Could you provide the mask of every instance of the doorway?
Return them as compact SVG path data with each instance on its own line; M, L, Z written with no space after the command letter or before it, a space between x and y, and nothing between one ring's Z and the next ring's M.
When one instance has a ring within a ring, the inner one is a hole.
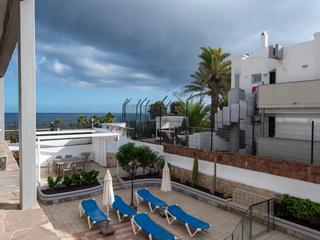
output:
M271 84L275 84L276 82L276 71L275 70L269 73L269 83Z

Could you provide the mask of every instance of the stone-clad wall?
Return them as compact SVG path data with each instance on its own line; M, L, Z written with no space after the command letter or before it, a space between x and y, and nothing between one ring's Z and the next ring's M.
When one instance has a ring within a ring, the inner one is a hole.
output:
M269 158L259 156L247 155L241 155L221 152L217 152L178 146L168 145L164 145L164 152L178 155L187 157L196 158L214 163L214 159L220 155L223 158L217 158L217 163L255 171L263 172L275 175L301 180L310 182L320 184L320 166L311 166L299 163L292 162L283 160L277 160Z
M234 189L235 188L239 188L261 195L268 197L275 197L279 198L280 195L277 194L271 191L266 190L253 187L243 184L236 182L225 180L226 179L217 178L216 189L217 192L222 193L229 195L231 195ZM182 183L187 182L191 182L192 175L192 171L177 167L171 165L170 168L170 173L172 178L174 178L179 179ZM212 190L213 188L213 177L199 172L197 184L198 185L207 189Z

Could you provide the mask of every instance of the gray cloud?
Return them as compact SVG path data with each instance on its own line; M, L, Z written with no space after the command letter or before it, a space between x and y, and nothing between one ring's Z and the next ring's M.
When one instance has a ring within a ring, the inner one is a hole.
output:
M318 12L320 5L320 1L300 1L296 0L268 1L246 0L239 1L207 0L164 0L160 1L140 0L67 0L42 0L37 2L36 10L39 71L47 78L42 81L53 81L85 87L122 87L145 90L157 88L167 89L178 89L184 84L190 81L190 75L196 68L200 46L221 46L227 51L238 54L251 51L258 47L259 42L258 33L263 30L268 30L272 42L287 43L311 39L313 32L319 31L320 16Z

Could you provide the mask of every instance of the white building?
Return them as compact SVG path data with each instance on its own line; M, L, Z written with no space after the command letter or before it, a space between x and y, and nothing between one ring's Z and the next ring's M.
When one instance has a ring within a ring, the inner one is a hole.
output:
M256 145L257 154L283 159L295 160L306 163L310 163L311 155L311 122L315 122L314 141L314 160L320 162L320 147L319 143L320 139L320 58L320 33L315 33L313 40L307 41L286 46L282 46L278 44L270 45L268 41L268 36L267 32L262 32L260 38L260 47L255 53L238 56L232 56L232 79L230 95L230 105L217 113L218 129L222 129L228 126L232 129L239 127L239 142L234 143L233 151L246 148L247 152L252 150L252 145ZM254 132L255 138L252 137L252 121L255 122Z

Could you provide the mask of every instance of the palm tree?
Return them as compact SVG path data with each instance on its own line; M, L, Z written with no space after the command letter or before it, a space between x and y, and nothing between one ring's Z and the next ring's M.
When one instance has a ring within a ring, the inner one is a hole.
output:
M188 119L189 127L192 129L196 127L204 126L208 120L207 118L211 108L203 103L199 102L194 103L191 99L188 103L188 111L187 116L188 114ZM181 99L178 99L180 103L180 104L177 108L177 112L179 116L185 116L186 114L186 102Z
M199 56L200 60L198 71L191 75L195 80L191 84L187 85L185 91L188 92L196 92L196 96L202 97L206 95L210 96L211 100L211 125L214 129L215 125L215 121L214 114L216 113L219 103L219 96L226 95L230 87L231 73L231 61L228 59L230 55L229 53L223 52L222 48L215 48L207 47L209 48L201 47L202 52Z
M91 122L93 126L93 127L97 127L99 125L100 121L100 119L98 115L94 114L91 118Z
M77 120L78 124L81 128L85 128L89 127L89 123L88 119L86 115L80 115Z

